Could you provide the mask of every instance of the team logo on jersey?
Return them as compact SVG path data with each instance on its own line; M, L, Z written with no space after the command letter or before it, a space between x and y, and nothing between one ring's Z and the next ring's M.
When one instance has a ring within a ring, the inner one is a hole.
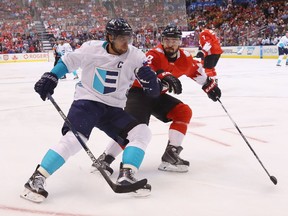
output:
M120 73L116 71L108 71L98 68L96 68L93 83L93 88L98 92L102 94L107 94L116 91L118 75Z

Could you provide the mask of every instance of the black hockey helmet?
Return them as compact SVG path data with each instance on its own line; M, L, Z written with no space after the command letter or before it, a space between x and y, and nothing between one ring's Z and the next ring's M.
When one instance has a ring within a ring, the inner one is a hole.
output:
M206 24L205 21L199 21L198 24L198 26L203 27L205 27Z
M163 37L181 38L182 34L182 32L176 25L172 25L170 24L166 26L161 35Z
M203 29L204 27L205 29L206 23L205 21L198 21L195 31L196 29L198 31Z
M106 34L109 34L114 36L123 35L132 36L132 29L131 27L125 19L121 18L112 18L106 25Z

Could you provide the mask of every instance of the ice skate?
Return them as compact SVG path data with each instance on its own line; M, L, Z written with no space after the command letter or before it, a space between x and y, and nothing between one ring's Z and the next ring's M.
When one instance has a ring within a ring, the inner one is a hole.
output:
M280 66L282 65L277 63L276 66ZM286 63L286 65L287 65L287 64Z
M120 166L120 170L119 175L117 180L117 184L122 185L127 185L132 184L138 181L135 177L134 178L135 172L130 168L123 168L123 164L121 162ZM151 189L151 185L147 184L144 187L133 192L132 193L133 196L140 197L144 197L150 195Z
M44 201L47 198L48 194L48 193L44 188L46 178L36 169L36 170L24 186L25 187L24 191L20 195L21 197L30 201L39 203ZM39 167L38 165L37 168Z
M175 147L177 146L168 145L162 157L162 162L159 166L158 169L162 171L179 172L187 172L190 162L182 159L181 159L179 155L180 153L183 149L183 147L179 146Z
M104 153L100 155L97 160L101 165L101 166L108 176L111 176L112 175L114 171L110 166L110 164L116 159L113 156L109 155L108 155L105 153ZM99 172L97 168L97 164L95 163L93 163L91 167L91 171L89 172L93 173L97 173Z

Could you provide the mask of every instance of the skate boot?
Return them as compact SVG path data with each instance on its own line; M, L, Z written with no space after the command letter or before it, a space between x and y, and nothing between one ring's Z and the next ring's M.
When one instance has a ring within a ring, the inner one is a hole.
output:
M29 200L33 202L37 202L38 203L43 202L48 195L48 193L44 188L46 178L37 170L40 165L38 165L35 171L24 186L25 188L23 192L20 196L25 199Z
M161 159L162 159L162 162L158 168L158 169L162 171L179 172L187 172L190 162L182 159L181 159L179 155L180 153L183 149L183 147L179 146L173 146L168 144L164 153Z
M277 63L276 66L280 66L281 68L281 64Z
M121 162L120 166L120 170L119 175L117 180L117 184L122 185L127 185L132 184L138 181L135 177L134 178L135 172L130 168L123 168L123 164ZM133 192L133 196L143 197L146 196L150 195L151 190L151 186L150 184L146 184L144 187Z
M105 153L104 153L100 155L97 160L101 165L101 166L105 172L106 172L108 176L111 176L112 175L114 171L113 170L110 166L110 165L115 159L113 156L109 155L108 155ZM97 168L97 165L99 164L93 163L91 167L91 173L97 173L99 172Z

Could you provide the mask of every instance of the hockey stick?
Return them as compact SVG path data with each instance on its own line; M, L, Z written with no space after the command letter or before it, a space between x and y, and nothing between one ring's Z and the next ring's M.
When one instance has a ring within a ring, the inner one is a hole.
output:
M100 162L98 161L85 143L81 138L79 134L73 126L69 120L55 101L53 97L49 94L47 94L48 99L52 102L53 105L56 109L67 125L73 133L90 158L91 159L93 163L95 163L97 168L106 181L114 192L117 193L125 193L134 192L139 189L144 187L147 183L147 179L143 179L129 185L119 185L114 183L103 169Z
M272 182L276 185L277 184L277 180L276 177L270 175L267 170L264 166L263 164L253 149L246 138L240 130L239 128L228 112L218 97L217 99L228 116L240 134L246 143L257 159L269 177Z

